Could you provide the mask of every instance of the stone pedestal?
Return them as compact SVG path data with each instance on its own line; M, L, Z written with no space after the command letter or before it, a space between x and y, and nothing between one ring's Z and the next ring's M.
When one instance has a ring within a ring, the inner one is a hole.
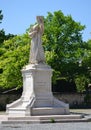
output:
M21 98L16 101L12 103L7 105L7 112L9 115L16 116L33 116L50 115L54 115L69 114L69 105L62 102L53 97L51 90L51 83L52 71L51 67L45 64L40 64L36 65L30 64L26 66L22 69L23 83L23 92Z

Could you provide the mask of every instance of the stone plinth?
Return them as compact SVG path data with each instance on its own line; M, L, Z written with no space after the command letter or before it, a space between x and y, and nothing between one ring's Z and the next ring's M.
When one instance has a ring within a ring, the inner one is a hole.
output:
M40 64L36 65L30 64L26 66L22 69L23 83L23 92L21 98L16 101L12 103L7 105L7 112L9 115L16 116L33 116L50 115L54 115L69 114L69 105L62 102L53 97L51 90L51 83L52 71L51 67L45 64Z

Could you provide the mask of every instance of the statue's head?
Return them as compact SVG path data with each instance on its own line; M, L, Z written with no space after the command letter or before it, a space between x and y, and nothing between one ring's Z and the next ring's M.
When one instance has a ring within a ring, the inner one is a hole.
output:
M43 23L43 16L36 16L37 22L39 23Z

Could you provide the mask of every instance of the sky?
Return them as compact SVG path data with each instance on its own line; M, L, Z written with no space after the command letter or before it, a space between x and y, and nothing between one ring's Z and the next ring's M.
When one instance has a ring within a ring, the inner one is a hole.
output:
M65 16L70 15L71 15L74 20L81 23L81 25L85 25L86 27L84 31L83 32L83 40L85 41L89 41L87 40L91 39L91 0L0 0L0 10L2 10L2 14L4 15L2 22L0 25L0 29L2 29L2 27L5 31L7 35L9 33L14 34L21 35L26 32L26 29L29 28L30 25L35 23L36 21L36 16L39 15L43 15L45 18L48 14L48 12L50 12L52 13L56 11L61 10Z

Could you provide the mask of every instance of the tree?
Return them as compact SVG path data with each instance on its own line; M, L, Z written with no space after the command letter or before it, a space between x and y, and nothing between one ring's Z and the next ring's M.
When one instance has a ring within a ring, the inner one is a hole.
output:
M16 36L8 40L4 41L3 46L0 51L1 53L2 51L2 56L0 58L0 86L4 88L8 88L17 87L17 88L22 87L22 79L21 70L24 65L28 63L29 55L29 49L30 45L29 47L30 40L28 36L28 34L25 34L21 36Z
M10 33L6 35L4 29L1 29L0 32L0 87L7 88L17 87L22 86L22 79L20 70L25 63L28 58L26 57L29 49L28 42L28 38L27 34L25 34L21 36L16 36L12 34L10 34ZM0 24L3 18L2 12L0 9Z
M16 35L10 34L10 33L6 35L4 29L1 29L0 32L0 46L3 44L4 40L7 40L15 36ZM1 9L0 11L0 23L2 23L3 16L2 11Z
M49 12L47 17L45 19L45 33L43 37L44 41L44 46L48 64L50 64L54 70L54 74L55 80L61 79L63 78L70 81L70 80L74 80L74 76L75 77L79 67L79 61L81 57L81 56L84 52L82 51L84 51L82 47L84 43L82 39L82 30L84 30L85 26L82 26L79 22L75 22L72 18L71 16L64 16L64 15L61 11L57 11L53 14Z
M1 30L0 31L0 46L1 44L4 40L5 36L5 33L3 29ZM2 14L2 10L0 10L0 23L2 23L3 15Z
M2 10L0 10L0 24L3 18Z

